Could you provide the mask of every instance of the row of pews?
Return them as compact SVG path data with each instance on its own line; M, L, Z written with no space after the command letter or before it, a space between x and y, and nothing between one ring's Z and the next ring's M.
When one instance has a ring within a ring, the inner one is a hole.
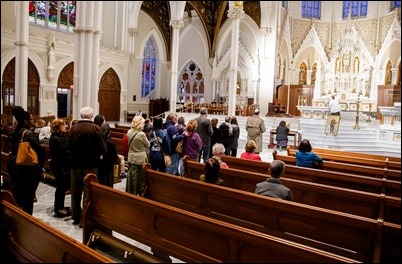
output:
M147 178L144 192L140 197L100 185L95 174L85 176L85 184L89 191L89 197L84 204L84 223L82 244L92 248L102 243L114 248L125 258L135 257L139 262L167 262L162 256L169 255L187 262L366 262L400 262L401 232L401 195L400 167L370 166L370 162L363 164L352 164L333 160L324 162L324 169L299 168L286 161L285 175L281 178L282 182L292 190L294 201L287 201L254 194L255 184L265 180L269 174L269 163L224 156L223 160L229 165L229 169L221 169L219 177L225 180L225 186L218 186L198 181L199 175L203 173L203 164L185 159L186 177L179 177L151 170L149 163L143 166ZM132 239L151 247L153 255L124 242L116 233ZM111 137L118 143L125 132L123 128ZM356 165L355 170L334 170ZM374 159L363 154L354 158ZM274 155L278 159L295 157ZM325 168L328 163L334 166ZM390 159L386 161L398 162Z

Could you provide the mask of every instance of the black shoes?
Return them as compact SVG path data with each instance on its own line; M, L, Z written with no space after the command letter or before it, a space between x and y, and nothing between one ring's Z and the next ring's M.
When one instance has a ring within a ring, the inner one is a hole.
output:
M72 224L75 225L79 225L79 228L83 228L83 226L81 222L79 221L81 220L74 220Z
M54 217L62 218L66 217L71 216L71 212L70 208L66 207L66 208L59 210L55 211Z

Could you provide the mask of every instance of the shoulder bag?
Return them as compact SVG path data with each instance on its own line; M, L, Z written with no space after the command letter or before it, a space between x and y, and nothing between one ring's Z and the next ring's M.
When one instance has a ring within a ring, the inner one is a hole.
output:
M27 128L23 133L18 148L17 156L16 161L16 165L29 166L34 166L38 165L38 158L37 154L33 148L31 147L30 142L23 142L24 136L27 130Z
M164 151L163 152L163 148L159 141L158 141L155 131L153 131L154 139L157 143L162 151L164 158L165 165L166 167L170 167L171 163L171 159L169 155Z

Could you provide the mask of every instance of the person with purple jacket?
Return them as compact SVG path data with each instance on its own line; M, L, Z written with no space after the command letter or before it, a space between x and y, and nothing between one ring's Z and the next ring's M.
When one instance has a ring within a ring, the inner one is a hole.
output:
M186 131L190 135L184 139L183 142L183 148L184 152L183 154L189 156L190 160L199 162L198 161L198 160L202 146L202 141L199 135L195 131L198 125L197 121L194 119L189 121L186 127Z

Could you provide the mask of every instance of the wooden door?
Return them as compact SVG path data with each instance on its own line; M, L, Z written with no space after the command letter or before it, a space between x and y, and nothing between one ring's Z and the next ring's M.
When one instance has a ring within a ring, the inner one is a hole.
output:
M280 86L279 86L277 91L278 97L277 96L278 102L278 106L281 106L286 107L285 110L286 113L288 108L287 106L288 104L288 86L286 85L282 85Z
M377 101L377 105L376 118L377 119L381 120L382 116L380 112L378 107L381 106L393 106L395 101L396 102L401 102L401 86L399 85L378 85Z
M290 85L289 106L289 111L288 113L295 116L300 116L300 112L297 108L299 98L304 98L307 106L311 106L314 92L314 85Z
M120 121L120 92L121 88L119 79L115 71L110 67L103 75L100 82L99 89L98 97L99 107L99 114L103 115L107 121Z

